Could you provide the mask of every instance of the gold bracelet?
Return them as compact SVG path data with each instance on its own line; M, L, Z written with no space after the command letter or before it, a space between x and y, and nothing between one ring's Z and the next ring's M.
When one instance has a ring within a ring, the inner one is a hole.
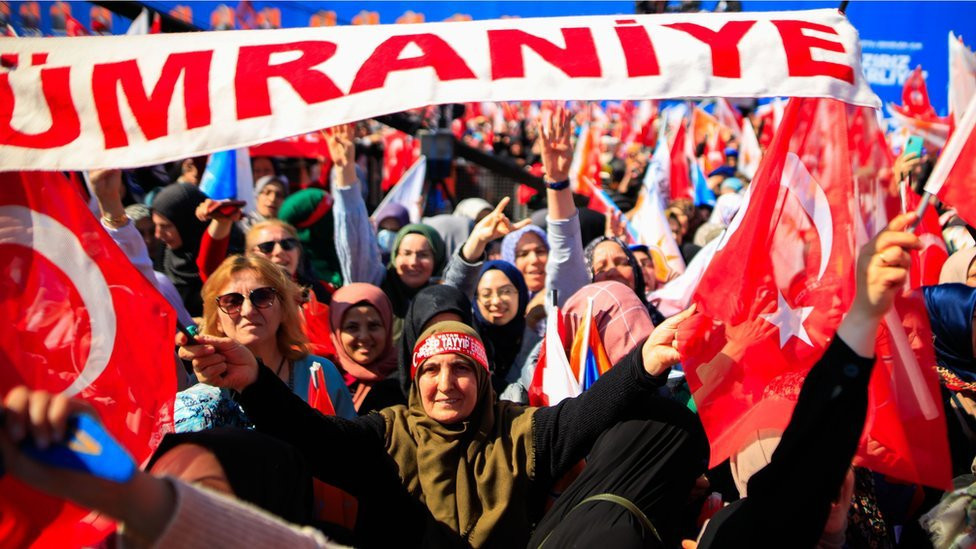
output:
M119 228L125 225L129 222L129 218L127 214L123 213L122 215L115 216L104 212L102 218L107 224L113 228Z

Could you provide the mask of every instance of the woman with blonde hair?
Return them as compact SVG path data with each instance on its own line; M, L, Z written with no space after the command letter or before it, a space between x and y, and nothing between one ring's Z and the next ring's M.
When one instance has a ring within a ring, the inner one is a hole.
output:
M227 258L209 277L203 287L204 313L201 334L228 337L243 345L272 368L276 375L304 400L321 393L314 391L313 370L321 369L323 382L335 415L350 418L357 416L346 386L332 362L322 357L308 353L308 339L303 330L299 307L300 287L278 266L263 257L234 255ZM198 385L178 394L176 413L177 432L194 431L227 425L246 426L250 423L236 404L227 395L206 386Z
M298 295L299 312L302 319L310 351L314 354L336 360L336 351L331 339L331 330L329 322L331 295L335 290L324 282L315 278L311 273L295 227L279 219L268 219L252 226L245 236L245 255L263 257L283 270L289 278L301 287ZM232 217L214 217L211 228L204 234L200 252L207 257L206 264L215 265L227 254ZM205 282L213 274L201 269L201 277Z

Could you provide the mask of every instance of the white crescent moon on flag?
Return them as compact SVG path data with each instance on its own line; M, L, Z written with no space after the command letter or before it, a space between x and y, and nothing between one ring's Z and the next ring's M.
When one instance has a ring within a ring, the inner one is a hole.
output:
M829 203L825 193L819 183L813 178L800 159L795 153L789 152L786 157L782 171L780 184L793 192L817 229L820 242L821 258L818 279L822 277L825 272L831 256L833 239L833 222Z
M79 377L61 393L70 397L85 389L100 376L105 369L111 357L117 330L117 325L112 296L102 271L86 252L75 233L53 218L23 206L5 205L0 207L0 218L7 218L22 229L5 242L19 245L32 249L45 257L65 273L80 295L89 316L91 333L89 353Z

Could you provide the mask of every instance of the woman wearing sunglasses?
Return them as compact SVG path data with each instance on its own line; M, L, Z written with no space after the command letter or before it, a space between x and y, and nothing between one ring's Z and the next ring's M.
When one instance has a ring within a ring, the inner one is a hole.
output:
M310 352L334 360L337 354L331 339L331 331L329 321L329 305L333 288L313 276L306 262L296 229L291 225L279 219L270 219L254 225L245 236L245 255L261 257L269 260L283 270L291 280L299 285L303 290L299 295L299 305ZM203 239L202 251L207 257L205 264L217 265L227 253L228 236L221 239L214 236L229 235L229 225L233 223L233 218L218 217L213 221L212 226L227 224L228 230L208 230ZM201 278L206 282L211 274L201 269Z
M281 268L264 258L255 255L235 256L227 258L210 276L203 287L204 315L200 333L228 337L241 344L272 367L276 375L298 395L308 402L310 394L311 367L317 363L321 366L329 399L337 415L348 418L357 417L351 398L342 378L331 361L308 352L308 339L303 330L298 305L301 288L290 279ZM227 425L244 427L250 423L230 397L201 383L178 394L176 413L177 432L194 431Z

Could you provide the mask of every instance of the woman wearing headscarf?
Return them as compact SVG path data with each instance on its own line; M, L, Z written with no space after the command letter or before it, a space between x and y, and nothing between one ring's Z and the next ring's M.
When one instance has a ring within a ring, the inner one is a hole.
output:
M202 380L238 390L243 407L260 430L294 444L312 464L314 475L355 495L361 503L356 542L364 545L439 546L525 546L552 483L588 453L597 472L572 493L572 500L556 507L557 517L534 533L542 538L566 525L610 518L604 528L630 532L652 546L677 544L675 515L707 462L707 444L701 426L684 407L656 395L679 356L672 344L678 326L691 312L674 317L601 378L583 395L547 408L527 408L494 399L483 342L471 327L454 321L437 322L422 332L412 355L408 405L391 407L352 422L313 413L242 347L224 339L203 337L200 346L183 348L180 355L191 360ZM386 473L393 464L409 497L388 484ZM617 446L627 439L636 455L624 462ZM396 517L372 510L397 505Z
M922 290L934 339L933 345L936 358L936 367L943 389L954 476L969 473L976 451L976 358L974 354L974 324L973 317L976 312L976 288L957 283L923 287Z
M517 381L519 370L516 366L540 339L533 331L526 329L525 313L529 298L529 293L521 273L511 263L496 260L487 262L481 270L475 295L474 314L474 326L484 341L492 371L491 381L496 394L501 395L509 384Z
M530 295L534 295L544 289L546 282L547 263L550 249L545 231L534 225L528 225L504 237L501 246L501 259L516 266L525 279Z
M336 351L339 366L343 373L358 414L363 415L369 412L405 402L397 377L397 354L392 335L393 329L393 313L389 298L378 287L362 283L354 283L342 287L334 294L330 314L333 341Z
M492 212L493 206L487 201L481 198L475 197L462 200L458 203L452 215L464 217L471 220L472 223L476 223L484 217Z
M628 286L637 296L647 309L654 324L660 324L664 319L663 315L651 304L646 299L643 270L634 254L620 238L603 236L592 241L584 250L584 260L592 282L601 282L607 280L614 280Z
M377 241L382 253L382 261L385 263L389 261L392 245L400 229L410 223L410 218L409 213L404 206L396 202L389 202L375 209L372 218L376 227L377 237Z
M306 260L310 266L315 279L323 281L333 287L339 287L344 281L340 267L340 261L337 251L336 215L332 196L320 188L307 188L294 193L286 198L279 211L279 219L295 227L306 256Z
M408 309L403 321L401 338L397 344L399 376L403 396L409 396L411 384L410 367L413 350L422 332L431 325L442 320L453 320L469 325L474 324L470 298L455 287L446 285L430 285L418 292Z
M173 283L179 293L188 312L195 317L202 315L203 303L200 294L202 283L200 276L200 269L197 264L199 247L207 224L196 217L196 209L207 197L194 185L186 183L175 183L166 187L154 196L152 207L152 216L156 229L156 235L166 246L163 258L163 272Z
M976 287L976 247L972 247L955 252L949 257L943 265L940 273L939 284L956 283L964 284L972 287Z
M475 224L468 218L451 214L440 214L421 219L423 223L435 229L440 235L445 245L446 252L449 257L453 256L457 251L466 242Z
M593 303L592 309L593 326L605 348L610 364L616 364L622 361L654 328L645 305L630 288L613 279L586 285L567 300L561 311L564 321L566 346L563 350L569 358L576 335L585 323L587 310L591 299ZM517 381L506 389L503 398L525 404L538 402L535 395L529 395L543 343L539 341L525 359L517 365L518 372L513 372L509 377L517 377Z
M495 210L476 225L462 247L448 259L442 240L437 232L429 226L416 224L402 227L393 243L389 264L383 265L376 235L370 223L355 170L355 149L352 138L352 125L344 125L326 131L331 156L336 167L333 176L336 247L345 283L364 282L381 287L391 299L395 318L394 337L399 338L400 324L412 298L443 271L443 283L457 287L468 296L472 293L477 274L484 260L486 246L490 242L524 226L529 220L514 224L502 213L510 199L504 197Z

